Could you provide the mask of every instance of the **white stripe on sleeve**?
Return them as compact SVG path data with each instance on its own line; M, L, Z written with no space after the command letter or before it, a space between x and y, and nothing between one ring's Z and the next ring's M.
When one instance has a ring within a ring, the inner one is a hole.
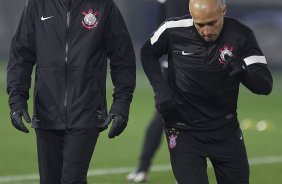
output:
M183 20L173 21L168 21L166 22L160 27L159 28L154 34L151 38L150 40L152 45L157 42L159 38L164 31L169 28L180 27L189 27L193 25L193 20L191 19L181 19Z
M244 60L247 66L252 64L259 63L267 64L265 56L250 56L244 59Z

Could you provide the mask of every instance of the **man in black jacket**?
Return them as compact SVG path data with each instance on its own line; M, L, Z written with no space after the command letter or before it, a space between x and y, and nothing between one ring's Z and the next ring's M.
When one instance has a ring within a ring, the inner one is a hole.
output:
M164 125L161 114L157 110L153 116L147 127L145 134L141 152L140 154L138 166L136 170L130 173L126 177L126 179L131 182L140 183L148 181L148 173L154 156L161 143L162 138L163 134L163 129ZM187 14L188 6L189 1L185 0L157 0L159 13L158 14L158 24L162 23L167 17L179 17L183 16ZM162 68L164 76L166 76L167 61L161 61Z
M22 116L28 123L31 122L28 112L27 101L29 97L29 91L33 66L36 64L34 98L34 109L32 121L32 126L36 131L40 179L40 183L48 184L71 183L87 183L86 177L89 164L100 131L105 130L112 121L112 125L108 136L112 138L119 135L125 128L127 124L130 104L135 86L135 56L131 40L121 13L115 3L111 0L86 1L82 0L28 0L11 43L11 53L8 68L7 85L12 123L18 130L29 133L22 120ZM108 114L106 104L106 75L108 57L110 61L111 75L114 86L113 102Z
M190 0L189 5L190 15L180 18L173 18L164 22L145 43L141 50L141 59L144 70L154 90L157 110L162 114L165 121L166 133L172 168L178 184L208 184L206 157L210 159L214 167L217 180L219 184L249 184L249 168L245 146L236 113L239 87L241 83L254 93L268 95L272 89L272 76L267 67L266 59L258 45L254 35L251 29L234 19L224 16L226 12L226 6L219 0ZM163 54L168 54L168 78L167 83L163 78L158 60Z

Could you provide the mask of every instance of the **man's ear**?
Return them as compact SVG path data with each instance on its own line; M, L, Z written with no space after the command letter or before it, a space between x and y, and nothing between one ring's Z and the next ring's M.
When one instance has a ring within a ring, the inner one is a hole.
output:
M222 15L225 16L227 10L227 6L226 5L222 5L222 9L221 7L222 11Z

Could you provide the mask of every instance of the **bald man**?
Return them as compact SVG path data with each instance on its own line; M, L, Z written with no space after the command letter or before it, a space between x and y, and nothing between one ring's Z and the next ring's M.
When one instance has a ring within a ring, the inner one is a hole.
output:
M272 90L272 76L267 66L266 59L261 50L251 29L231 17L225 17L226 7L220 0L191 0L189 4L189 10L191 14L180 18L171 18L164 22L151 36L144 44L141 50L141 59L144 70L154 90L156 108L163 116L172 168L178 184L208 184L206 158L210 159L213 166L218 184L249 184L249 168L244 140L237 117L237 105L239 85L242 84L255 94L268 95ZM159 58L168 53L168 81L164 81L159 63Z

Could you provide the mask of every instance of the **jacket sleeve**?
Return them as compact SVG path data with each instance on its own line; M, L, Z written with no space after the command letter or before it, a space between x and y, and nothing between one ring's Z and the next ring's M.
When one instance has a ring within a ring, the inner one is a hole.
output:
M23 108L27 108L27 101L29 97L29 90L31 82L31 77L33 66L36 62L35 39L34 20L34 16L33 11L34 11L33 4L32 0L27 0L25 7L22 14L18 25L11 42L9 63L7 69L7 92L9 95L9 102L10 108L14 110L14 111L19 110Z
M155 101L157 106L171 99L172 95L170 88L165 79L161 71L161 66L159 60L160 57L168 52L168 39L166 27L167 27L166 22L164 22L151 36L144 44L141 49L141 60L144 71L149 80L151 85L153 88L155 96Z
M122 115L126 117L128 116L129 107L132 99L135 88L136 82L136 66L135 55L132 42L130 36L123 18L117 6L114 2L110 1L111 2L107 10L108 13L105 24L105 44L107 55L110 60L111 76L114 87L114 92L113 96L114 100L111 108L110 113Z
M258 94L262 94L266 95L270 93L272 90L273 81L272 76L267 66L267 64L266 59L258 45L257 41L252 31L250 31L250 32L246 39L247 39L244 46L243 58L245 62L248 67L248 74L241 81L248 89L254 93Z

